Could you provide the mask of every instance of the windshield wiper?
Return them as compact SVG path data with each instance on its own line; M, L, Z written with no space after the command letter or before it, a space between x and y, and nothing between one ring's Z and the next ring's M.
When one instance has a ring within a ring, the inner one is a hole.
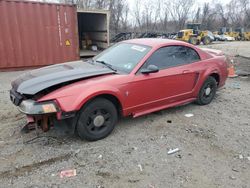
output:
M104 61L100 61L96 60L95 62L105 65L105 66L114 71L117 72L117 70L113 68L113 66L109 64Z

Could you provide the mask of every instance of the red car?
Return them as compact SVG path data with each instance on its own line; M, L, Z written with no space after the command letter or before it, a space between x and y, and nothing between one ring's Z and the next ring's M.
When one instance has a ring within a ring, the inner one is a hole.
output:
M227 63L226 58L221 51L198 48L190 44L179 41L162 39L137 39L126 41L116 44L92 59L85 61L78 61L55 65L31 71L21 76L16 80L12 82L12 88L10 92L10 97L14 104L18 106L21 112L27 114L29 124L26 127L34 123L46 131L52 126L67 126L72 132L76 131L81 138L93 141L101 139L109 135L114 128L119 116L131 116L136 117L171 107L195 101L201 105L209 104L213 99L218 88L224 85L227 77Z

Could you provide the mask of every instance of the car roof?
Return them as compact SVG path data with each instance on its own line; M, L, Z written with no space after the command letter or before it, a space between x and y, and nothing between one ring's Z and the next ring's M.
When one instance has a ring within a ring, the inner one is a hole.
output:
M155 38L143 38L139 39L134 39L123 41L125 43L131 43L135 44L144 45L152 47L157 47L167 45L165 46L170 45L178 45L191 46L187 43L182 41L167 39Z

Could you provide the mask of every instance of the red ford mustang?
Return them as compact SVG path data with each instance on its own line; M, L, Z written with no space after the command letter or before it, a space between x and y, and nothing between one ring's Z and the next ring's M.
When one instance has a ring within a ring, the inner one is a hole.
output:
M28 128L33 124L41 127L45 132L52 126L62 126L67 127L74 132L76 131L82 139L86 139L92 141L101 139L109 135L114 128L119 116L131 116L136 117L163 109L195 101L202 106L208 104L213 100L217 88L224 85L227 77L227 66L226 59L221 51L205 49L200 49L190 44L178 41L161 39L136 39L119 43L111 47L92 59L85 61L78 61L50 66L28 72L12 82L12 88L10 92L10 98L20 111L27 114L29 124L27 124Z

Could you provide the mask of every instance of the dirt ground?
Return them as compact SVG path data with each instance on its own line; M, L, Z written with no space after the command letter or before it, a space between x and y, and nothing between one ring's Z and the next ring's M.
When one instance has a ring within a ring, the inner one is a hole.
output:
M245 42L239 41L235 41L231 42L215 42L212 44L204 47L207 47L215 49L221 50L226 53L232 56L241 56L245 57L250 58L250 48L249 50L250 45L250 41L243 41Z
M53 188L62 187L107 188L113 187L126 188L130 187L143 188L177 188L181 187L186 188L249 188L250 182L250 77L240 77L228 80L226 86L218 91L215 100L208 106L199 106L194 103L165 110L135 119L127 118L121 120L111 135L105 139L97 142L87 142L73 136L65 135L62 131L55 129L47 133L39 133L38 139L35 132L24 134L20 133L20 129L25 123L25 118L10 101L8 91L12 80L24 71L17 72L0 72L0 187L33 187L40 188L49 187ZM237 70L250 71L250 60L237 56L236 61ZM60 178L59 172L68 169L76 169L77 176L69 178ZM242 48L238 42L232 43L217 44L211 47L223 49L229 54L234 54L234 51L230 52L229 45L238 43L238 49ZM179 152L171 155L167 155L168 149L180 148ZM241 56L250 55L250 49L246 47L243 41L242 50L247 53ZM192 117L184 117L190 113L195 115Z

